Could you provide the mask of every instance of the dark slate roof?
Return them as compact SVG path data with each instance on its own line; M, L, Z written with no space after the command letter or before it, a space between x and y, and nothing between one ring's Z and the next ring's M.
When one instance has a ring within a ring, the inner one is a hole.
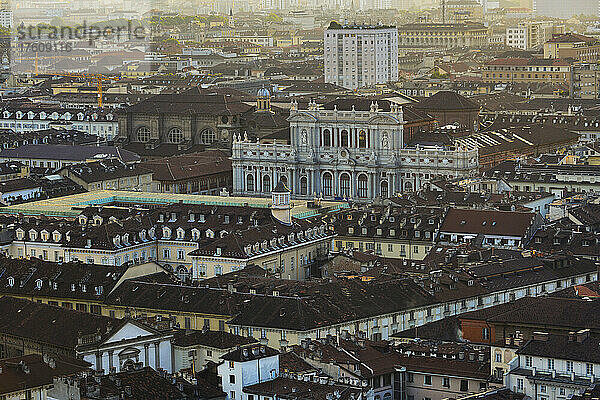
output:
M272 193L289 193L290 191L289 189L284 182L280 180L276 186L272 191Z
M253 107L242 102L236 97L203 90L197 87L181 93L167 94L160 94L138 103L127 108L124 112L139 114L157 114L161 113L165 114L186 115L238 115L250 111Z
M139 156L127 150L120 149L112 146L93 146L50 144L28 144L15 148L7 148L0 150L0 158L44 159L51 159L71 161L84 161L92 159L115 158L119 159L125 162L130 162L139 161Z
M511 324L526 324L530 326L549 327L560 327L566 329L577 330L589 328L595 330L600 329L600 300L588 301L584 300L546 297L539 297L533 298L525 297L512 302L466 313L459 316L460 320L484 320L492 323Z
M279 354L279 351L270 347L264 345L256 344L257 345L248 346L236 349L220 357L225 360L242 362L264 358L274 356Z
M571 336L567 335L547 335L546 340L541 340L531 339L522 347L517 352L518 354L552 358L596 363L600 363L600 338L591 336L581 341L577 340L576 334Z
M229 349L237 346L250 344L256 342L255 338L241 336L223 331L192 331L180 330L174 335L173 344L184 347L198 345L199 345L221 349Z
M330 385L279 377L273 380L260 383L244 387L244 392L273 397L284 400L325 400L331 397L336 398L334 393L338 392L339 396L338 400L346 400L352 398L357 398L361 390L336 384Z
M505 235L523 237L535 219L536 214L532 213L505 211L484 210L454 209L449 210L443 223L440 229L441 232L463 233L476 235L480 233L484 234Z
M69 174L78 178L87 183L98 182L111 179L115 179L127 177L131 177L140 175L151 174L151 170L142 167L137 164L127 164L117 159L111 159L94 162L71 165L64 168L64 169L69 171Z
M398 332L393 334L392 337L399 338L409 338L428 339L453 342L461 341L462 337L460 329L460 323L457 317L453 316L445 318L417 327Z
M231 172L232 168L231 161L226 153L219 150L212 150L196 153L176 156L147 161L141 164L140 167L153 171L153 180L158 181L165 181L172 182L180 180L184 180L216 174Z
M531 398L523 393L518 393L514 392L507 388L501 388L482 393L469 396L470 399L475 400L528 400ZM577 400L582 400L581 398Z
M438 111L476 111L480 109L479 105L473 101L453 91L441 91L412 106L418 110L427 110L435 112Z
M158 399L169 400L184 400L188 397L182 392L169 380L163 377L157 372L150 367L146 367L139 370L101 376L99 385L100 393L100 398L121 398L135 400L154 400ZM132 394L126 394L126 388L130 393Z
M7 358L0 360L0 395L36 388L43 386L52 385L54 378L63 377L75 376L89 369L90 364L84 361L65 357L52 357L51 359L38 354L31 354L12 358Z
M21 337L44 343L62 347L73 351L77 345L79 335L90 335L99 332L106 332L109 326L115 327L121 323L117 319L68 309L6 296L0 299L0 332L16 337Z

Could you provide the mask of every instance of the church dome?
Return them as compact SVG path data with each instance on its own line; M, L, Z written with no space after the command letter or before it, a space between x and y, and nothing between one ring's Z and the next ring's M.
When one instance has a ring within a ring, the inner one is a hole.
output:
M259 89L257 93L257 97L260 98L270 98L271 94L270 94L269 90L264 87L260 89Z

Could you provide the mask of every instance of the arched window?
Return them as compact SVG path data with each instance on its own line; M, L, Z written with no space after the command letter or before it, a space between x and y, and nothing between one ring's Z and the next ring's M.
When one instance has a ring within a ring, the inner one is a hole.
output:
M332 181L333 181L331 173L327 172L326 171L323 175L323 180L322 178L323 186L323 195L328 197L332 196Z
M344 147L348 147L349 145L349 134L347 130L342 130L341 133L341 146Z
M331 133L329 129L325 129L323 132L323 140L322 145L326 147L330 147L331 145Z
M200 143L203 144L211 144L216 140L216 136L214 131L208 128L204 128L200 133Z
M145 143L149 141L150 139L150 129L144 126L142 126L137 130L136 135L137 141Z
M366 175L365 174L361 174L358 178L358 197L363 198L367 198L368 196L368 179Z
M406 191L412 191L413 186L411 182L406 182L404 186Z
M307 177L304 176L300 178L300 194L303 195L307 195L308 193Z
M340 177L340 196L343 198L350 198L350 186L351 188L350 181L350 175L346 173L342 173Z
M264 175L263 180L263 192L266 193L270 193L271 191L271 177L268 175Z
M367 146L367 135L365 131L363 130L362 129L359 133L358 142L358 147L361 148L366 148Z
M254 181L254 177L252 174L248 174L246 180L246 191L251 192L253 192L255 189Z
M284 185L288 186L288 182L287 177L288 176L282 175L281 174L279 178L280 180Z
M183 140L183 133L181 129L176 127L170 130L168 134L168 140L170 143L177 144L181 143Z
M380 190L381 197L384 198L384 199L389 197L388 183L386 180L382 180L384 181L381 181Z
M176 275L177 273L178 278L185 282L189 279L189 276L190 274L188 270L185 266L181 265L180 264L177 268Z

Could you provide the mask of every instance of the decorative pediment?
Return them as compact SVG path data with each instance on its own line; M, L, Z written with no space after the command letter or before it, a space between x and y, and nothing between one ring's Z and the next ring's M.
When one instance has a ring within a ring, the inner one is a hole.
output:
M307 112L298 112L288 118L288 122L292 123L293 122L316 122L318 119L313 115Z
M400 125L401 123L402 122L395 118L388 115L384 115L380 114L369 119L369 124L374 125L382 124L389 125Z

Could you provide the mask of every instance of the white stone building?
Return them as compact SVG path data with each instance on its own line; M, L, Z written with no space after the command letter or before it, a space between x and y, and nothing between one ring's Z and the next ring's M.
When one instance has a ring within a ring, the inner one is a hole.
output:
M291 191L293 198L310 199L316 197L341 200L348 199L363 202L370 201L377 197L386 198L402 192L421 189L434 179L472 176L478 172L478 153L476 149L465 149L436 143L416 144L406 147L403 137L403 111L401 107L389 101L374 102L358 99L334 101L321 107L311 101L307 110L299 110L296 102L292 104L289 120L290 124L290 144L263 144L249 141L238 136L234 138L232 157L234 188L235 195L252 196L270 196L272 189L281 179Z
M227 395L227 400L244 400L248 398L243 391L244 387L275 379L279 376L279 352L272 348L262 345L252 345L254 346L240 348L224 355L221 357L224 361L217 367L218 374L221 379L222 389Z
M333 21L324 34L324 51L325 83L333 83L344 88L353 89L380 84L398 80L398 31L396 27L390 26L341 26Z
M77 356L92 364L92 368L97 371L101 371L105 373L120 372L148 366L156 370L163 370L169 373L173 372L172 359L172 348L171 341L173 334L166 332L161 332L132 320L127 320L119 327L102 338L102 333L80 338L80 342L76 350ZM102 340L97 340L98 336Z
M582 393L589 387L597 382L600 374L599 339L590 335L590 330L586 329L576 332L571 332L568 336L550 334L543 332L535 332L533 339L529 341L517 351L517 355L509 364L510 371L505 375L505 386L515 392L524 394L536 400L565 400L574 395Z

